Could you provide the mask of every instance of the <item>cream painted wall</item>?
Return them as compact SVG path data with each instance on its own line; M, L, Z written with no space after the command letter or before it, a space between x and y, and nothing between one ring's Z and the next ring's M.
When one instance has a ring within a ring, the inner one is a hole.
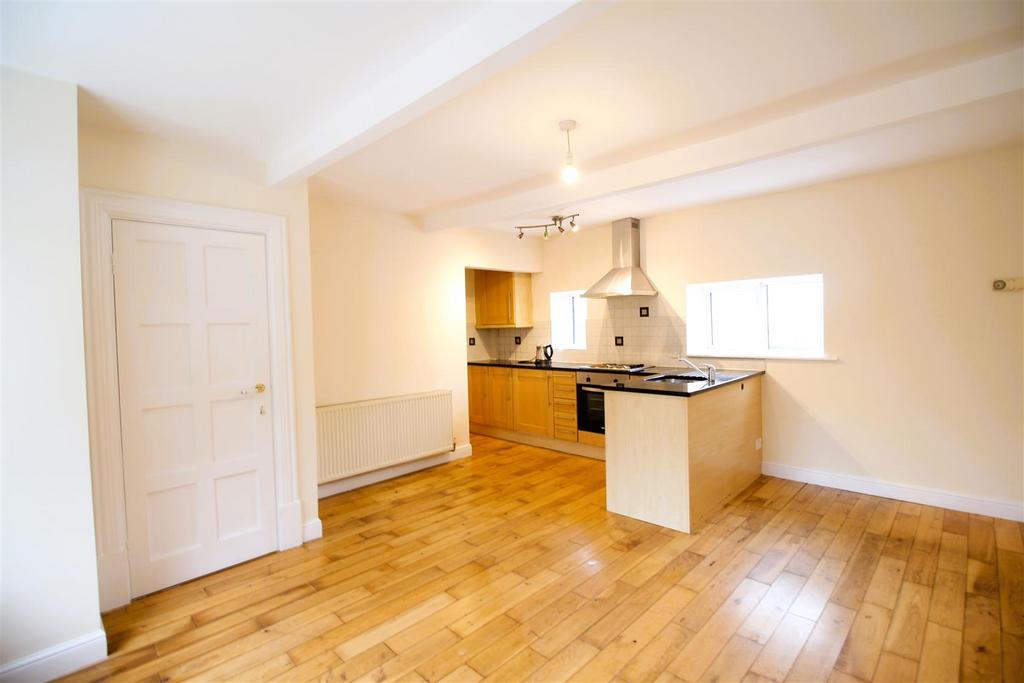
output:
M822 272L825 280L826 348L836 362L768 361L765 391L765 461L1020 505L1024 499L1024 293L996 293L990 288L993 278L1024 275L1024 236L1022 150L1016 147L784 192L680 211L642 220L646 272L659 290L658 305L665 313L685 317L686 283ZM543 275L536 277L534 297L538 319L545 319L549 291L586 287L606 271L610 258L610 225L550 241L544 247ZM589 317L603 316L604 302L590 302Z
M93 521L86 398L79 235L77 143L77 92L75 86L5 69L2 73L3 204L2 219L2 579L0 606L0 672L15 662L83 638L83 646L35 667L6 673L12 677L60 675L105 655L105 641L100 620Z
M171 144L152 138L84 127L79 135L80 181L83 186L252 210L285 216L288 221L288 237L296 425L300 488L304 519L311 522L317 518L316 473L316 441L309 244L309 220L306 184L273 188L265 185L263 166L242 165L200 150Z
M456 440L459 445L468 443L467 385L465 339L466 317L465 267L479 267L532 272L540 269L540 246L535 240L514 240L510 234L475 231L423 232L403 217L340 200L313 185L310 200L317 405L325 405L440 389L452 389Z

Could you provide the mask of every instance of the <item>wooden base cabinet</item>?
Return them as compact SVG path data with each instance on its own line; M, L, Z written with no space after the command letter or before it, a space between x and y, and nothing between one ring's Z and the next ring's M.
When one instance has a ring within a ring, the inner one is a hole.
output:
M514 430L517 431L552 437L554 433L553 398L553 389L550 371L527 369L513 369Z
M470 365L468 369L469 417L470 422L507 429L513 429L512 380L512 368L476 366Z
M468 369L469 387L469 419L472 424L489 426L571 442L578 442L575 372L552 371L529 368L507 368L470 365Z
M470 365L468 369L468 391L469 419L471 423L488 424L488 393L487 388L489 367Z
M488 392L487 413L489 420L486 424L504 429L512 429L514 424L513 401L513 384L511 368L493 367L488 369Z

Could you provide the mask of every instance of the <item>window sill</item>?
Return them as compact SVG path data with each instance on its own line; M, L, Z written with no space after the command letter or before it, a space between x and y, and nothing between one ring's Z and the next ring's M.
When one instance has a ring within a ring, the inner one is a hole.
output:
M726 354L711 352L694 351L687 353L688 357L695 358L718 358L739 359L762 360L785 360L808 361L819 361L834 362L839 360L837 356L823 355L774 354Z

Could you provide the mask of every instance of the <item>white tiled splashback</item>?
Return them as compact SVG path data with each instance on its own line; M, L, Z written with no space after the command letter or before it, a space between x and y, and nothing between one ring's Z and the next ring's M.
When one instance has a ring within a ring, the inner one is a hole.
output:
M678 365L676 358L685 348L685 322L657 297L622 297L589 303L588 312L586 350L554 350L554 359L567 362L611 362L630 363L639 362L655 365ZM532 328L478 330L471 321L467 326L467 338L475 338L477 344L467 347L469 360L497 359L502 360L528 360L534 358L536 346L550 344L550 321L536 321ZM640 317L640 307L649 308L649 317ZM615 346L615 337L623 337L623 346ZM521 338L520 344L514 344L517 336Z

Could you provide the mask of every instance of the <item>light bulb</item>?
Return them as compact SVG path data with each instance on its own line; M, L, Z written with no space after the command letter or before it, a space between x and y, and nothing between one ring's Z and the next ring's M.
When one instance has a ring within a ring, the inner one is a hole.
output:
M549 235L547 226L544 228L543 239L546 240L547 240Z
M574 233L578 232L579 228L576 224L574 220L572 220L571 222L570 220L571 231Z
M576 166L572 163L572 159L570 157L561 170L561 177L562 181L568 184L574 183L578 178L579 172Z

